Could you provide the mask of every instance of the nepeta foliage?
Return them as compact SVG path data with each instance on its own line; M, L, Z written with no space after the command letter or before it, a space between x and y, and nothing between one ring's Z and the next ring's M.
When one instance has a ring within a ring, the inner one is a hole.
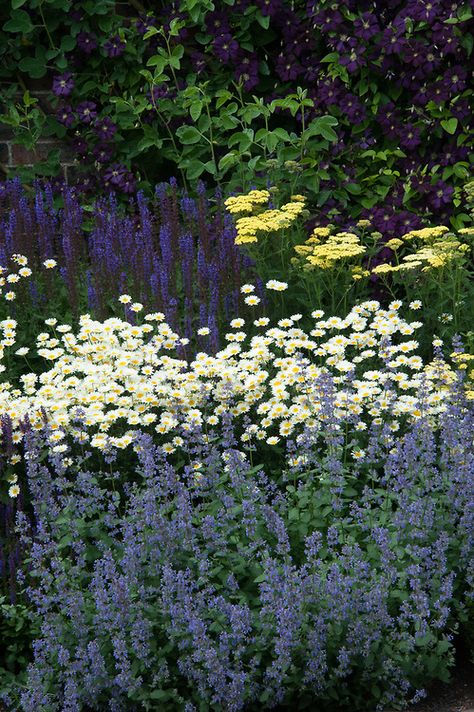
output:
M242 709L254 704L269 709L281 703L306 708L334 709L336 704L355 710L391 705L423 695L423 686L433 677L445 678L452 659L452 636L472 590L473 524L472 500L474 412L461 398L434 422L423 417L401 436L382 423L373 423L367 435L367 459L363 465L347 465L343 436L329 391L325 403L326 427L315 436L309 427L298 441L299 465L291 466L292 443L277 463L253 466L235 438L230 414L219 431L207 438L199 428L184 432L180 456L167 456L148 435L137 435L137 461L130 461L127 476L115 465L112 451L103 466L89 471L86 459L74 476L62 453L41 462L42 436L28 434L28 477L35 527L29 535L24 514L18 519L29 566L22 571L34 620L42 625L18 710L143 709Z
M473 47L472 6L467 2L409 0L358 2L250 0L194 1L120 4L124 15L119 15L112 0L85 1L37 0L27 3L14 2L2 30L4 93L11 107L2 120L15 128L19 140L31 146L43 135L70 136L80 162L96 159L94 174L85 176L86 183L127 193L173 174L188 182L200 177L245 190L256 180L264 187L269 170L275 183L290 171L301 189L309 190L323 222L349 210L352 217L368 217L382 234L418 228L418 216L447 220L455 210L454 227L461 227L466 218L460 206L459 189L469 175L472 148L471 102L472 86L468 69ZM48 78L56 119L26 91L22 102L11 101L18 88L16 69L25 77Z

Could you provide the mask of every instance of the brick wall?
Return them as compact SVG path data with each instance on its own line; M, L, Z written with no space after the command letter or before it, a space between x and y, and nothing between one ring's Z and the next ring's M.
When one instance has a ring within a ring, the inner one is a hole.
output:
M40 139L33 150L29 150L22 146L16 145L13 140L13 131L7 126L0 123L0 181L7 175L12 175L18 167L30 167L46 159L51 150L60 149L60 162L65 181L71 180L76 170L73 152L66 141L53 138ZM51 85L51 77L38 80L33 80L26 77L22 78L33 97L37 98L42 109L47 112L55 112L48 101ZM115 12L125 18L130 17L136 17L138 13L146 11L139 0L118 0L115 4ZM1 0L0 1L0 16L5 15L6 20L6 14L1 8ZM4 110L0 104L0 114ZM21 100L20 94L17 100Z
M73 152L66 141L52 137L40 139L33 150L15 143L12 129L8 126L0 123L0 167L3 178L7 175L11 176L18 167L30 167L47 159L49 153L57 148L60 152L60 161L63 175L66 180L72 176L75 165ZM37 98L40 106L46 113L55 111L48 102L49 88L52 80L26 80L25 81L32 97ZM21 94L13 100L21 103ZM1 107L3 113L5 107Z

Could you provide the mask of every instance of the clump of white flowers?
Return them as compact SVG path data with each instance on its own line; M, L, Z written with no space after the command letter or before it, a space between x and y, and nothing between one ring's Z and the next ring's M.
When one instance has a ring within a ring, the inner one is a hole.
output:
M182 340L165 321L162 312L145 315L140 326L115 317L99 322L86 314L80 317L78 331L53 319L45 321L50 330L37 335L36 350L52 366L39 375L31 373L22 376L19 384L4 382L0 387L0 415L7 415L12 419L15 443L22 440L20 423L27 414L34 429L42 429L46 414L51 432L51 448L64 448L63 441L68 434L97 448L125 448L132 444L137 428L153 428L169 452L174 450L177 423L186 429L205 422L216 426L225 411L242 418L242 441L263 440L268 444L277 444L281 437L298 434L305 427L317 427L323 417L322 394L318 383L324 374L330 375L337 390L334 414L341 420L357 417L359 431L375 420L396 424L403 418L415 419L423 413L418 394L422 383L425 401L432 415L441 412L449 395L448 385L457 378L455 371L439 358L427 364L415 353L419 343L411 338L422 322L407 322L399 316L400 302L393 302L384 310L377 301L368 301L354 307L345 318L327 317L319 310L313 312L314 326L308 333L296 326L301 314L282 320L252 338L243 331L244 319L235 319L229 324L234 330L225 335L229 345L214 355L201 352L190 362L176 357L176 347ZM0 355L16 343L16 320L8 319L0 322ZM267 318L254 321L260 328L269 326ZM16 349L17 356L25 354L24 349Z

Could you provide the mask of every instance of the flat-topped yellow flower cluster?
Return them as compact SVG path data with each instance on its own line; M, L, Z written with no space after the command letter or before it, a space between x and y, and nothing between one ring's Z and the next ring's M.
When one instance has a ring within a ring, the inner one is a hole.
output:
M462 242L445 226L434 226L408 232L400 239L396 238L387 242L386 246L392 249L397 254L400 249L414 243L415 247L410 253L400 257L397 264L393 265L383 264L373 268L373 274L394 273L415 270L419 268L424 272L434 269L439 269L457 262L462 262L465 257L471 250L469 244ZM459 231L460 234L470 235L469 231Z
M466 395L469 400L474 400L474 354L462 352L455 352L450 355L459 370L466 370L467 378L467 386Z
M0 383L0 414L12 418L15 443L22 441L21 420L27 415L34 429L42 429L45 416L51 429L51 449L64 452L68 434L101 450L110 446L124 448L132 443L137 428L153 428L170 452L176 447L176 425L189 429L194 425L215 426L226 411L241 419L241 441L264 440L271 445L305 427L320 428L326 418L320 378L329 374L337 390L333 414L341 421L355 418L359 430L375 420L388 421L396 428L402 418L418 418L426 407L433 416L442 411L450 397L449 384L457 379L456 372L440 358L427 364L415 353L419 343L411 338L422 322L408 323L399 316L400 302L394 302L385 311L376 300L356 305L345 318L325 317L323 311L313 311L314 326L308 333L296 325L302 317L298 313L251 337L242 330L244 319L233 320L226 338L229 344L215 355L200 353L190 362L176 357L175 348L181 339L164 321L163 313L146 314L142 325L133 325L116 317L98 322L86 314L81 317L78 331L49 318L49 330L37 336L37 352L53 365L41 374L30 373L21 377L19 384ZM2 350L15 345L17 324L13 318L0 322ZM268 327L268 319L256 319L255 327ZM425 406L417 394L423 383ZM15 352L22 357L25 348Z
M349 232L339 232L332 235L329 228L315 228L311 236L307 239L303 245L298 245L294 247L295 252L305 260L302 265L305 270L310 270L315 268L326 269L330 269L343 260L359 256L366 252L366 248L361 243L359 235ZM299 260L293 257L292 264L299 264Z
M354 259L367 254L367 246L363 244L362 238L355 232L340 231L336 232L333 226L316 228L304 243L293 247L298 256L291 259L293 265L305 271L319 270L331 270L349 261L352 276L356 281L371 274L380 275L419 269L424 272L463 262L471 249L470 245L457 237L444 226L429 227L409 232L401 238L393 238L384 244L395 252L397 264L383 263L375 266L370 270L360 264L354 263ZM459 231L459 235L473 237L473 232L467 229ZM407 247L411 252L405 254ZM358 227L369 227L364 224Z
M270 191L260 190L255 190L245 195L228 198L224 203L228 211L233 214L249 213L249 217L242 217L236 220L237 237L234 244L245 244L258 242L258 234L266 234L287 228L292 225L305 208L305 196L298 195L292 196L291 201L283 205L278 209L261 210L263 206L267 204L270 198Z

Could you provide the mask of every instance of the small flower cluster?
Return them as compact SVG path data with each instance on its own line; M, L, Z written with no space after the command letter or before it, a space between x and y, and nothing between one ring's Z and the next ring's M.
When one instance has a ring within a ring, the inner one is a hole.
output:
M229 213L254 213L250 216L237 219L236 224L237 236L234 244L245 244L258 242L258 235L271 233L290 227L305 209L305 196L297 195L292 196L291 202L285 204L279 209L259 210L262 206L268 202L270 195L269 191L252 191L248 194L229 198L224 203Z
M361 244L360 237L354 233L348 232L340 232L331 235L329 228L315 228L311 236L305 241L304 245L298 245L293 248L297 254L304 258L303 269L310 270L316 268L323 269L332 269L335 265L344 260L363 255L366 251L366 247ZM297 258L293 258L292 263L297 266L301 263ZM324 242L323 238L327 238Z
M469 368L474 365L474 354L462 352L454 352L450 355L458 369L466 371L468 380L467 384L466 397L470 400L474 400L474 368Z
M462 242L444 226L424 228L406 233L402 239L391 239L385 245L398 255L400 248L418 241L422 243L411 252L401 257L395 266L387 263L376 266L372 270L374 274L401 272L415 270L419 268L424 272L435 269L441 269L456 263L463 264L467 255L472 249L468 243ZM470 234L464 231L460 234Z
M234 197L230 197L225 200L224 204L229 213L233 214L248 213L254 213L255 208L267 205L270 198L270 192L266 190L253 190L248 193Z
M28 260L26 256L19 254L13 254L10 261L19 269L11 269L0 265L0 296L3 296L6 301L13 301L16 297L16 293L12 288L12 286L19 283L22 278L24 279L29 277L32 275L32 271L28 266Z

